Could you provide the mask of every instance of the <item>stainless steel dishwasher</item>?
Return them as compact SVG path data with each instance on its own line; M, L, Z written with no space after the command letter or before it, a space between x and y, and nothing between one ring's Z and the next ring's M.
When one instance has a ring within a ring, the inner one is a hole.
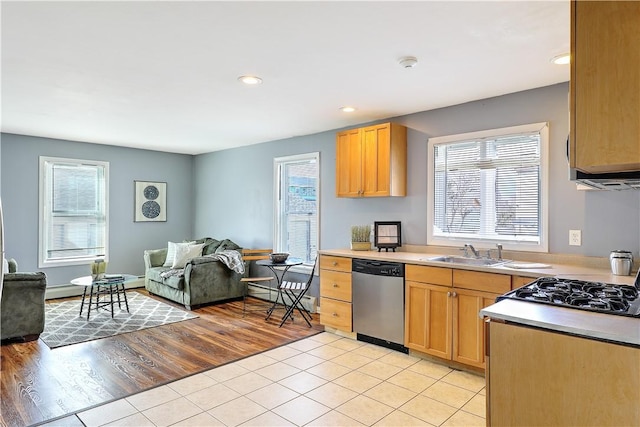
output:
M404 264L391 262L357 259L352 259L352 289L353 329L357 334L358 340L372 343L408 353L408 349L403 346L404 340Z

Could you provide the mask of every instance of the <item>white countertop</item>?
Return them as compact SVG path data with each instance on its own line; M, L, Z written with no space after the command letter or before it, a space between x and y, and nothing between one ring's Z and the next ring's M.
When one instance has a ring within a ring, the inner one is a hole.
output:
M482 310L479 315L556 331L564 332L586 337L606 340L640 346L640 318L591 312L536 303L513 300L503 300ZM547 268L531 269L509 268L508 264L496 267L476 266L430 261L430 258L444 255L440 253L355 251L347 249L320 250L323 255L397 262L401 263L480 271L529 277L555 276L607 283L633 285L636 274L629 276L615 276L607 269L567 264L552 264Z
M534 268L530 269L522 268L509 268L508 264L497 266L474 266L433 261L428 259L444 255L440 253L394 252L360 251L355 251L347 249L333 249L329 250L321 250L319 254L356 258L404 263L470 270L522 276L535 278L544 276L573 278L588 281L593 281L616 284L633 284L635 275L627 276L621 276L613 275L610 270L606 269L565 264L550 264L550 268ZM522 263L520 260L515 262Z
M505 299L480 311L481 316L557 331L569 333L590 338L594 338L640 346L640 318L600 313L522 301Z

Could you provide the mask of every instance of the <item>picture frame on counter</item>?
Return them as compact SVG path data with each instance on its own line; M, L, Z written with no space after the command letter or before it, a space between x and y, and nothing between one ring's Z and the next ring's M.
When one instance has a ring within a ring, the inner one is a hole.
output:
M379 252L383 249L388 252L391 248L395 253L395 249L401 246L401 221L374 221L374 246L377 247Z

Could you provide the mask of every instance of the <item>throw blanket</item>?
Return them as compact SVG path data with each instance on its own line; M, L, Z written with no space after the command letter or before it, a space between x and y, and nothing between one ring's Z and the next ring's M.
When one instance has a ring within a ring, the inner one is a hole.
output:
M204 256L209 257L218 260L225 264L229 269L231 269L237 273L243 274L245 270L244 266L244 262L241 255L239 251L233 250L224 250L221 252Z
M240 274L243 274L245 270L244 266L244 262L240 253L235 250L225 250L221 252L203 256L211 259L218 260L224 264L230 269ZM159 274L164 279L171 277L184 277L184 269L170 269Z

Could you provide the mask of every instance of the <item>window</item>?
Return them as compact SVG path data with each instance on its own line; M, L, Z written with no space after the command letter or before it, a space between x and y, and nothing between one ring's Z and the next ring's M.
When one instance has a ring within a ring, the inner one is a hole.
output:
M40 217L39 240L39 267L86 264L101 256L107 257L107 247L108 225L107 217L108 207L108 162L91 161L45 157L40 157Z
M300 155L284 157L274 159L275 188L276 199L275 208L275 227L274 250L280 252L288 252L291 257L301 258L306 265L312 265L317 255L319 228L319 152Z
M546 202L547 196L548 128L546 123L535 124L429 139L429 186L428 209L429 213L428 244L451 246L460 246L465 243L486 243L490 247L500 242L507 250L548 251Z

